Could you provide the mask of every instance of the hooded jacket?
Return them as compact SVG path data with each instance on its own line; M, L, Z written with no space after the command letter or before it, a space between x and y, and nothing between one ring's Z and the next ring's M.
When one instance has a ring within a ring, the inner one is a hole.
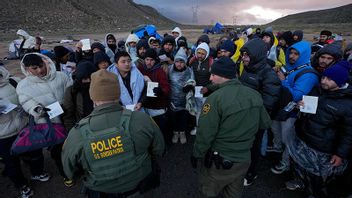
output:
M212 83L210 81L209 79L210 75L210 68L213 62L213 58L209 56L210 52L209 45L205 43L200 43L202 44L199 44L195 51L196 53L198 49L204 49L207 53L205 58L203 61L199 61L197 57L197 54L194 55L189 62L189 65L192 69L195 77L196 85L199 86L206 86Z
M267 35L268 36L272 39L269 40L271 41L270 45L268 45L268 53L267 57L274 62L275 62L275 67L281 67L286 64L285 58L285 54L283 50L280 48L278 48L278 40L275 35L271 32L265 32L261 35L263 36Z
M54 103L58 101L62 105L64 98L64 93L67 88L72 85L72 80L68 76L61 72L55 70L55 65L51 59L44 55L37 53L29 53L31 54L35 54L41 57L46 65L47 69L47 75L43 77L38 77L33 75L27 71L22 61L21 62L21 68L22 72L26 77L21 81L19 83L16 90L20 103L25 111L34 117L36 123L46 123L45 118L40 116L34 109L40 106L47 106ZM59 116L50 120L54 123L62 123Z
M313 69L310 65L310 58L311 50L310 43L306 41L300 41L288 48L286 56L286 64L285 68L287 72L290 72L285 79L281 81L282 85L288 89L292 95L293 101L297 102L301 100L303 95L307 95L312 89L315 86L320 82L318 76L311 72L302 75L298 79L294 80L296 75L301 71L305 69ZM289 53L291 49L296 49L299 53L299 57L294 64L290 64L289 59ZM298 67L306 65L305 67L300 68Z
M247 52L250 57L250 62L248 67L244 67L244 71L239 79L244 85L249 87L257 91L261 94L263 101L265 107L270 115L280 96L281 82L272 68L267 63L266 53L267 48L265 43L260 39L252 39L245 44L241 49L241 52Z
M341 89L334 91L320 90L316 114L303 114L297 122L296 131L299 138L312 148L322 152L338 156L345 159L352 157L352 88L350 85L345 89Z
M125 48L128 53L130 54L132 61L133 62L135 62L137 59L137 52L136 47L134 50L136 51L133 51L129 44L131 42L136 42L136 44L138 43L139 39L137 35L135 34L129 34L129 35L126 40L125 44Z
M19 131L26 125L28 121L28 117L22 112L22 108L19 105L18 98L16 92L16 88L12 86L9 82L10 74L4 67L0 67L0 106L5 105L5 101L9 101L13 104L18 105L16 109L13 110L6 114L0 114L0 139L2 139L10 137L18 134ZM13 79L16 80L17 82L17 79Z
M340 46L338 42L333 42L335 43L329 44L327 45L322 48L316 52L312 61L312 66L318 71L322 71L327 68L323 68L319 67L319 57L324 54L326 54L330 55L334 57L334 60L331 65L335 62L335 63L342 59L343 53L341 48L343 47L341 46Z
M112 63L114 62L114 57L117 52L118 52L117 41L115 37L112 33L109 33L105 35L104 43L103 44L105 47L105 53L109 56L111 64ZM108 42L107 37L111 35L115 38L116 42L116 48L114 52L110 47L109 47L107 43Z
M25 40L23 44L22 49L33 49L31 48L35 47L36 41L35 37L31 36L25 31L21 29L20 28L17 32L17 35L22 36Z

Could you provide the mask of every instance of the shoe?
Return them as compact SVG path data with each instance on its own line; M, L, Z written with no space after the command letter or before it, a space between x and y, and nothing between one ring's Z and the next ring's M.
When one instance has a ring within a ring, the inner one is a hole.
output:
M24 198L29 198L33 196L34 192L28 185L24 185L21 189L21 196L19 197Z
M302 180L298 179L293 179L295 180L292 180L285 182L286 187L288 190L292 190L293 191L299 189L304 189L305 186Z
M174 144L178 142L178 140L180 137L180 133L175 131L174 130L174 134L172 138L172 143L174 143Z
M196 126L194 129L190 131L191 136L192 135L196 135L197 131L197 130Z
M247 175L244 179L244 181L243 185L245 186L249 186L253 184L255 179L257 178L257 175L248 174L250 175L248 177Z
M272 146L268 146L266 150L267 153L273 152L278 153L282 153L283 152L282 149Z
M181 144L185 144L187 141L186 136L184 131L182 132L180 132L180 142Z
M44 182L49 180L50 179L50 175L48 173L44 172L42 174L35 176L31 176L31 180L34 180Z
M275 174L282 174L284 172L289 170L289 166L285 164L280 161L279 164L275 165L272 169L271 167L271 171Z
M66 187L70 187L74 186L75 182L74 184L74 181L69 179L65 177L64 180L64 182L63 182Z

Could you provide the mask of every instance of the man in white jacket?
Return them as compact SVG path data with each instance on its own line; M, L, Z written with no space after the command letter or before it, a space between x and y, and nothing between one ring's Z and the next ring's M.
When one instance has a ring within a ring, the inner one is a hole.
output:
M21 81L19 83L16 90L19 98L19 101L25 111L34 117L35 123L46 123L45 114L46 116L46 106L47 106L56 102L63 103L65 89L71 85L72 85L72 80L65 74L56 70L55 65L51 59L44 55L37 53L29 53L24 56L21 62L21 70L26 77ZM36 164L36 168L31 170L32 175L31 180L46 181L50 178L48 173L44 172L43 162L44 159L42 149L41 149L30 152L31 162ZM64 184L71 187L74 183L66 178L62 168L61 157L61 149L62 145L56 145L50 148L51 156L54 160L58 168L60 173L64 178ZM51 119L51 123L61 123L60 116Z

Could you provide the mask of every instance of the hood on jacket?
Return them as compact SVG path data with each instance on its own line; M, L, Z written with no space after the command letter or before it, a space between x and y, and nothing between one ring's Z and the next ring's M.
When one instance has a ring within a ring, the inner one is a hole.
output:
M182 32L180 28L178 27L176 27L170 32L173 33L175 32L179 34L179 36L177 37L181 37L182 36Z
M284 32L280 35L279 40L281 39L285 40L285 41L288 46L292 45L293 39L293 35L291 31L288 31Z
M99 49L101 51L105 51L105 46L99 42L95 42L91 44L91 49L93 50L95 48Z
M31 49L35 47L36 43L36 38L32 36L31 36L25 31L21 29L20 29L17 31L17 35L24 37L25 41L23 45L23 49Z
M107 33L105 36L104 43L102 44L106 47L108 47L107 42L108 44L108 37L113 37L115 40L117 45L117 41L115 36L111 33Z
M21 61L20 66L21 64L21 70L24 75L30 79L33 80L39 79L44 80L51 80L55 78L56 74L56 70L55 63L48 57L42 54L38 53L27 53L29 54L25 54ZM23 62L24 58L30 54L35 54L41 57L43 61L47 68L47 75L43 77L40 78L40 77L35 76L26 70L25 66Z
M198 49L202 49L206 51L207 53L207 54L204 60L205 60L209 57L210 51L209 45L207 43L203 42L204 43L199 44L196 49L195 52L196 55L198 53L196 53Z
M176 46L176 42L174 37L170 35L166 35L168 36L165 36L162 42L161 46L163 49L163 47L166 43L170 43L174 46Z
M249 40L240 50L241 53L246 52L248 53L250 58L250 62L249 66L253 66L256 65L261 62L265 62L267 57L267 51L268 51L266 43L261 39L257 38L255 39Z
M10 74L8 70L4 67L0 67L0 87L2 87L8 84L10 76Z
M111 62L109 56L103 51L101 51L94 54L94 64L98 69L98 64L102 62L102 61L106 61L110 66L111 64Z
M337 61L341 59L343 55L342 48L342 43L336 41L332 43L325 46L319 50L318 51L316 54L317 54L317 58L324 54L328 54L334 57L335 61Z
M139 39L137 35L135 34L129 34L126 40L125 45L126 49L129 49L130 46L129 45L130 42L134 42L138 43Z
M311 45L309 42L305 41L301 41L296 43L287 49L286 58L287 69L290 70L291 70L299 66L306 64L310 64L311 46ZM299 53L299 57L296 62L292 65L289 62L290 49L294 49L298 51Z

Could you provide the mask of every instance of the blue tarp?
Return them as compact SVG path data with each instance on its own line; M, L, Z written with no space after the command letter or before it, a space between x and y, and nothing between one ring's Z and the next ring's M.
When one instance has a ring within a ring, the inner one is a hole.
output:
M216 34L220 34L224 33L221 31L225 28L224 27L221 23L217 22L211 29L205 28L203 32L203 33L207 33L207 34L209 33Z
M157 30L155 26L153 25L141 25L143 26L138 26L136 29L132 30L132 33L136 34L139 38L142 38L144 36L144 32L146 31L150 37L151 36L152 36L156 38L157 39L162 40L162 38L157 32Z

